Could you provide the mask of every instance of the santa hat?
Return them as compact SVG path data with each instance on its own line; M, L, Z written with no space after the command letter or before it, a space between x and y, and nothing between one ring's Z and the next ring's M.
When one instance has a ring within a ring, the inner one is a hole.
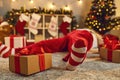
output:
M71 23L72 19L69 17L65 15L63 19L64 23L65 22Z
M88 43L87 50L88 50L92 47L93 43L93 39L94 41L93 36L93 34L92 36L91 30L87 29L78 29L77 31L81 30L81 34L83 38L84 36L84 38Z
M57 17L53 16L51 17L51 21L48 28L48 32L53 36L57 36Z
M101 37L98 33L91 29L84 28L82 29L77 29L80 30L85 30L91 33L91 34L93 38L93 41L92 48L94 48L98 47L98 41L102 41L101 44L103 42L102 35ZM87 39L91 41L92 41L92 39ZM85 34L88 36L90 35ZM90 37L85 37L88 38ZM99 39L101 40L96 40ZM98 37L99 37L99 38L98 39Z

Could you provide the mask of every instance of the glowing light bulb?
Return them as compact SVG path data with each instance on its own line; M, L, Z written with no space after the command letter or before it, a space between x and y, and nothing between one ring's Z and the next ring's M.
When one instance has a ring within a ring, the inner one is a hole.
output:
M33 0L30 0L31 5L33 2Z
M99 31L102 31L102 29L99 29Z
M80 4L82 4L82 0L78 0Z
M12 2L15 2L17 0L12 0Z
M66 4L64 9L66 10L70 10L70 7L67 5Z
M53 2L51 5L50 3L50 7L52 10L55 6L55 4Z

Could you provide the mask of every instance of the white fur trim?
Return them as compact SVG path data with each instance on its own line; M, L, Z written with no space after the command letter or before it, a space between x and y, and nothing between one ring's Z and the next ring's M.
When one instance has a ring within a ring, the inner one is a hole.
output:
M78 53L86 53L87 49L87 47L77 48L74 47L74 43L72 46L72 50Z
M71 58L76 62L80 62L84 59L82 58L80 58L76 56L72 53L71 54ZM85 54L85 53L84 52L84 54Z
M21 14L21 18L27 22L31 19L30 18L24 14Z
M1 23L0 26L10 25L9 24L9 23L5 21Z
M11 53L11 55L15 55L15 50L16 49L12 48Z
M52 16L51 19L51 21L48 28L48 32L53 36L57 36L57 23L58 25L57 21L57 17Z
M92 48L97 48L98 46L98 42L97 38L95 34L91 33L93 37L93 41Z
M5 45L1 45L0 48L0 52L5 46Z
M67 69L72 71L76 69L76 66L72 66L69 62L69 60L66 65L66 67Z
M7 53L10 49L8 46L1 54L1 56L2 56Z
M63 19L64 23L65 22L71 23L72 19L69 17L65 15Z
M33 18L38 21L40 20L41 16L37 14L33 13L32 15L32 19Z

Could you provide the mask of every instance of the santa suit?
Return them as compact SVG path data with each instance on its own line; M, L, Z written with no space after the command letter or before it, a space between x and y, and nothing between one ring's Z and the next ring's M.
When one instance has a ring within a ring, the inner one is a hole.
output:
M93 41L93 37L91 33L89 31L85 30L76 30L74 31L73 31L66 36L62 38L48 40L44 40L34 44L26 47L28 50L29 51L28 54L37 54L42 53L42 49L45 51L43 52L49 53L60 52L67 51L69 52L63 60L67 61L67 69L74 70L77 65L81 64L84 60L86 56L87 51L90 50L91 46L92 48Z
M91 31L85 30L76 30L69 33L69 34L61 38L54 39L48 40L44 40L34 44L28 46L20 51L21 54L41 54L45 52L48 53L61 52L66 51L70 52L65 56L66 57L62 59L65 61L67 61L66 68L66 69L73 70L77 67L75 66L77 66L83 62L86 56L86 54L91 47L92 47L93 41L93 37L91 33L89 32ZM6 54L5 55L5 50L4 52L2 52L4 58L5 57L6 57L7 54L8 57L8 53ZM5 49L1 46L1 51L2 51Z

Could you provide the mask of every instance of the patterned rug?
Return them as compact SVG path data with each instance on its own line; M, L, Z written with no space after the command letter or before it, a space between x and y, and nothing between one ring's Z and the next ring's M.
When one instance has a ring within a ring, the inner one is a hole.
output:
M13 74L10 70L9 72L9 64L8 59L6 59L0 58L0 80L120 80L120 64L116 63L109 62L102 60L99 58L99 54L91 54L91 53L87 55L87 57L83 64L79 65L75 71L69 71L65 70L65 62L62 61L63 56L67 53L56 53L58 54L54 54L52 55L53 61L53 67L51 69L41 72L28 76L24 76L14 73Z

